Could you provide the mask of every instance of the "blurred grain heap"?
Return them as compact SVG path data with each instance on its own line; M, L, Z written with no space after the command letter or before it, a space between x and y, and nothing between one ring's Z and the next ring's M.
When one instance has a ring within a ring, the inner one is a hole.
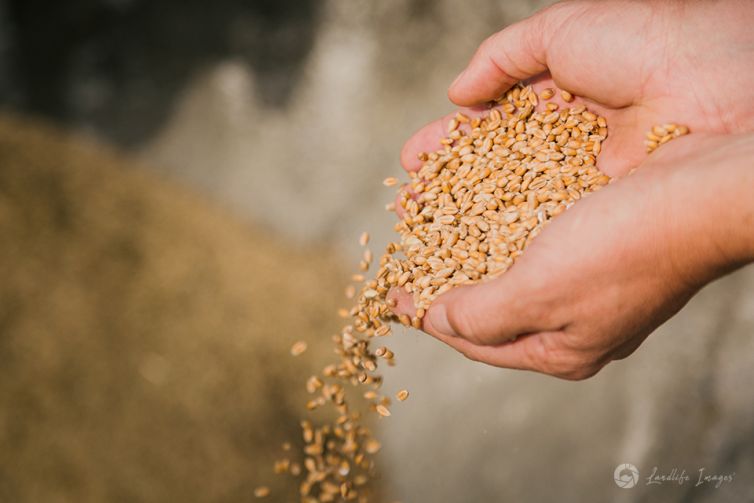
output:
M134 169L136 165L105 149L66 137L56 130L3 116L0 120L0 435L0 501L239 501L247 499L261 476L274 482L269 458L286 438L299 438L297 425L303 380L323 359L326 346L316 344L292 364L288 349L292 341L306 333L326 334L333 328L334 302L316 291L341 289L342 279L325 250L303 254L282 246L265 232L244 226L197 198ZM291 500L287 488L273 486L278 502Z

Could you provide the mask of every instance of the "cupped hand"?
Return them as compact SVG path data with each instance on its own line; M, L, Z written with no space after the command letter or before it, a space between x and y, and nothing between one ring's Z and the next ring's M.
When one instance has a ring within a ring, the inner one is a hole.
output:
M435 300L424 318L424 330L474 360L501 367L533 370L568 379L582 379L597 373L607 362L630 355L653 330L674 314L707 282L754 258L754 200L749 196L754 187L754 135L682 137L669 143L650 158L641 169L587 197L551 222L507 273L482 284L455 288ZM399 300L397 312L414 313L410 295L395 292Z
M498 97L518 81L529 80L537 91L550 86L568 90L609 121L609 135L598 161L598 167L610 176L623 176L645 158L644 134L655 125L670 122L687 125L693 133L734 133L754 130L754 72L750 69L754 55L754 11L748 1L703 2L635 1L563 1L493 35L483 42L467 67L450 87L449 97L456 105L476 108ZM402 153L402 163L407 170L418 170L417 152L437 150L439 139L444 135L449 116L427 125L408 141Z

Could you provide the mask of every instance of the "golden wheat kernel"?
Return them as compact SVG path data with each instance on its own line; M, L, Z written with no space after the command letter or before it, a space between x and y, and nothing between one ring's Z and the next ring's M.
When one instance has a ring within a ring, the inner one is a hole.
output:
M656 125L652 127L651 132L653 134L660 138L664 136L667 132L665 128L661 125Z
M381 326L381 327L374 331L374 335L377 337L385 337L386 335L390 335L390 326L386 325Z
M376 405L375 409L380 416L387 417L391 415L391 414L388 408L381 404L377 404L379 405Z
M409 396L409 392L404 389L399 391L396 395L397 400L401 401L401 402L406 400Z
M376 440L374 439L370 439L364 444L364 448L366 452L370 454L374 454L378 452L381 448L381 444Z
M275 461L273 468L274 473L277 474L281 474L287 472L289 468L290 464L290 460L286 459L282 459L282 460Z
M551 88L545 88L540 94L540 98L544 100L548 100L552 98L554 95L554 90Z
M267 497L270 493L270 489L266 486L261 486L254 489L254 496L257 498L262 498Z
M568 103L572 102L574 98L572 94L569 92L565 90L561 90L561 97L564 101Z
M399 182L397 178L393 177L388 177L383 180L383 184L387 187L392 187L398 184Z
M359 243L361 246L365 246L368 244L370 236L367 232L363 232L360 236L359 239Z
M344 294L346 298L350 299L354 298L354 297L356 293L356 289L354 285L348 285L345 290Z
M316 376L312 376L307 380L306 388L309 393L313 393L319 389L323 386L323 381Z
M298 341L291 346L290 352L292 356L298 356L306 351L308 346L306 342L304 341Z

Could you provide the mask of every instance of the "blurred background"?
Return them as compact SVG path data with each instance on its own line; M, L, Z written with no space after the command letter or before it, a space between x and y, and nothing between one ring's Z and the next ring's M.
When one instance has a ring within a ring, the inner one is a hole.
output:
M296 501L289 486L272 475L271 465L285 440L298 438L305 378L331 358L330 335L339 329L335 310L345 303L341 293L358 260L358 233L368 229L380 250L391 234L392 217L383 210L392 195L379 184L385 176L399 174L398 151L414 129L451 109L444 91L483 37L549 3L535 0L298 0L169 1L165 0L0 0L0 502L122 501L249 501L257 484L271 485L273 501ZM387 376L388 388L410 388L412 398L376 425L383 442L379 491L384 501L420 502L565 501L754 501L754 271L750 266L710 286L627 360L615 363L587 382L573 383L474 364L416 331L398 331L391 342L399 363ZM633 463L644 478L654 470L735 474L733 482L720 487L668 484L619 489L612 474L620 463ZM294 361L287 351L298 338L309 341L309 351Z

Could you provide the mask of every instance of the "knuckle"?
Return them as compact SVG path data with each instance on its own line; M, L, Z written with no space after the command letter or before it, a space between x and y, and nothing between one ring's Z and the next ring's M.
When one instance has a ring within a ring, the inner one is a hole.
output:
M565 358L558 370L559 377L567 380L576 381L582 381L592 377L598 373L603 368L605 364L601 359L581 354L573 354Z
M602 367L596 366L580 366L582 367L571 368L556 375L563 379L571 381L582 381L590 378L597 374Z
M479 317L474 315L470 310L455 308L448 310L448 321L456 334L469 341L476 344L483 344L489 337L483 330L481 326Z
M483 361L482 360L480 356L475 352L471 350L462 350L461 352L465 358L466 358L471 361L479 363Z
M488 55L492 53L494 49L495 44L500 32L496 32L483 40L479 47L479 51L481 54Z
M547 342L547 338L538 338L538 343L530 345L527 355L533 367L540 372L570 381L582 381L594 376L603 368L604 364L599 358L593 358L578 352L558 348Z
M542 337L537 337L534 344L525 345L526 350L525 353L526 358L532 365L548 374L547 369L552 363L552 353Z

